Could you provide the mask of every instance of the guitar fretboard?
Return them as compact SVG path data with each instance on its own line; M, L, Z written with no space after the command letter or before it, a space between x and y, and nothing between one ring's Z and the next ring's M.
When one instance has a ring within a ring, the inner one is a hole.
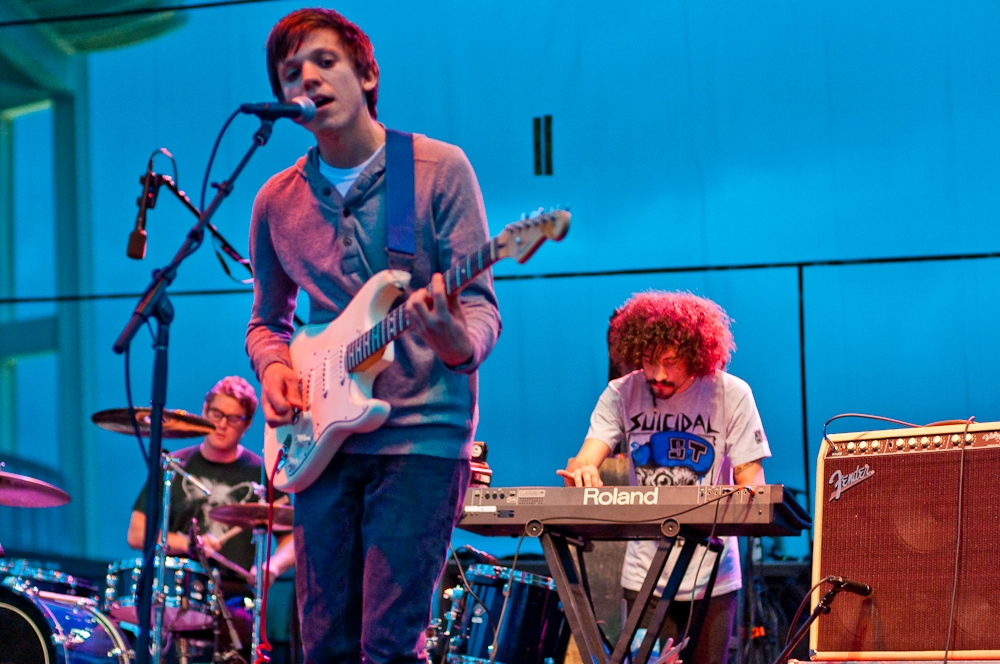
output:
M346 348L345 366L348 372L352 372L389 343L399 337L410 325L403 305L398 305L389 312L384 319L349 343ZM443 274L446 292L449 298L459 292L498 260L498 238L492 238L478 249L475 253L460 260Z

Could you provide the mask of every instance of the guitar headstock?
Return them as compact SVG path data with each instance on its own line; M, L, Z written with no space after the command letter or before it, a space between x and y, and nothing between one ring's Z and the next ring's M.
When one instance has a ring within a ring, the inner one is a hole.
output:
M497 237L498 258L510 257L521 263L526 262L546 239L557 241L563 240L568 230L571 216L568 210L558 209L545 212L540 211L531 216L507 225Z

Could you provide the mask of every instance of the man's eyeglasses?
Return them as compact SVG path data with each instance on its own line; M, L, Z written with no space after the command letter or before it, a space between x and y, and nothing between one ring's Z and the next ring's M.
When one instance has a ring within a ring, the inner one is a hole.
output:
M246 415L227 414L215 408L210 408L206 410L206 416L210 421L218 423L225 419L230 426L236 426L247 420Z

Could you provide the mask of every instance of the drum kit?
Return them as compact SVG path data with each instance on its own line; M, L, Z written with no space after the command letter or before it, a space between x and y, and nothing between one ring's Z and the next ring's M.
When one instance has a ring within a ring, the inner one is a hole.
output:
M87 580L47 568L43 562L0 559L0 662L14 664L70 664L108 662L133 664L137 625L137 589L144 562L141 557L126 558L109 565L103 591ZM431 624L427 646L429 662L453 664L561 664L571 635L552 578L491 564L473 564L465 571L466 584L444 591L451 609ZM193 538L190 558L166 555L163 526L155 562L153 638L154 662L173 642L177 661L184 663L209 655L214 662L241 661L242 642L222 592L219 568L226 568L256 585L252 614L252 654L259 644L263 575L255 575ZM46 482L0 470L0 505L25 508L57 507L70 501L68 493ZM227 534L245 530L253 532L257 570L264 566L269 505L260 503L215 506L209 515L212 520L231 526ZM91 420L108 431L149 436L149 409L137 409L133 419L126 408L96 412ZM210 422L182 411L164 410L163 437L174 439L204 436L215 428ZM175 458L165 454L162 460L164 490L163 525L168 522L170 486L176 473L197 485ZM292 528L293 509L286 505L272 505L272 530L285 532ZM483 446L474 483L490 484Z
M0 662L7 664L61 664L111 662L130 664L135 660L134 646L138 620L136 605L138 582L143 570L143 559L134 557L114 562L108 567L103 593L90 581L48 568L44 563L27 560L5 560L0 546ZM194 527L190 558L166 555L166 527L162 527L152 571L155 575L151 649L154 663L165 653L165 644L175 643L178 663L186 664L199 656L211 655L211 661L242 661L243 644L223 594L220 566L256 583L252 612L251 653L256 653L261 641L261 598L266 575L251 573L214 550L204 546ZM60 488L33 478L3 471L0 463L0 505L23 508L57 507L68 503L71 497ZM263 569L266 552L269 505L262 503L222 505L211 509L209 519L231 526L229 533L252 531L257 570ZM92 422L107 430L132 435L149 436L149 408L138 408L131 417L129 409L113 409L93 413ZM182 411L164 410L163 437L175 439L201 437L215 429L211 422ZM200 483L185 472L178 459L164 453L162 462L164 487L163 524L168 523L170 487L174 474L185 476L197 487ZM273 532L292 530L293 508L286 505L273 505L271 515ZM258 497L264 501L263 490L258 487Z

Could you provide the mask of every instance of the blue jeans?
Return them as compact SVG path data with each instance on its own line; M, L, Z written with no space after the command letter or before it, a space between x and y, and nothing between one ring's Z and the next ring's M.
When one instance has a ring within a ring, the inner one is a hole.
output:
M400 664L425 661L424 645L434 588L443 569L453 528L460 517L470 474L469 461L417 455L337 454L317 481L295 496L294 526L296 565L296 585L306 663L341 664Z

